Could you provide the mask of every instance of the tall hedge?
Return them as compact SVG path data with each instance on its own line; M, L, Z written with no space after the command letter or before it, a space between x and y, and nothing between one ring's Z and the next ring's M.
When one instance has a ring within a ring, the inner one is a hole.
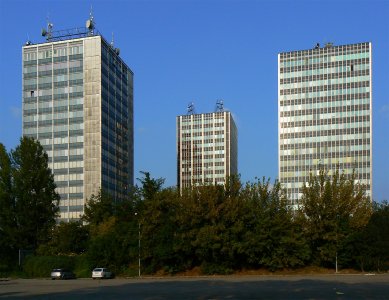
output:
M34 256L32 255L27 257L24 266L24 271L27 277L50 277L51 269L62 268L70 270L74 270L75 265L76 261L76 257L72 256Z

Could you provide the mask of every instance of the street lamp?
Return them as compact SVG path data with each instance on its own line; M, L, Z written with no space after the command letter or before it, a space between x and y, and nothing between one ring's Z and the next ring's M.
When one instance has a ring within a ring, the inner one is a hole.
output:
M140 232L140 221L138 217L138 276L141 277L141 267L140 250L141 245ZM139 215L137 214L139 213L135 212L135 216Z

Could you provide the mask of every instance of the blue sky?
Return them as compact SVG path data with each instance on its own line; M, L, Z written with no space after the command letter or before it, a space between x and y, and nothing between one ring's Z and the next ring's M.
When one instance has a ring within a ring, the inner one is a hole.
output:
M373 45L373 192L375 200L389 199L389 39L389 1L380 0L358 1L249 1L214 0L208 1L171 0L125 1L30 1L0 0L0 104L0 142L10 149L17 145L21 134L22 117L21 112L22 76L21 51L24 43L28 38L33 42L43 42L39 29L46 26L47 15L57 30L84 26L92 4L98 30L110 41L113 31L115 45L121 49L121 56L135 73L134 95L135 99L135 177L139 176L139 170L150 171L152 176L166 178L166 186L176 185L176 143L175 121L176 115L185 114L188 102L194 102L197 113L214 111L216 99L223 99L226 108L234 113L239 132L239 171L244 182L263 176L277 178L278 167L277 152L277 56L279 52L312 48L317 43L334 42L335 45L371 41Z

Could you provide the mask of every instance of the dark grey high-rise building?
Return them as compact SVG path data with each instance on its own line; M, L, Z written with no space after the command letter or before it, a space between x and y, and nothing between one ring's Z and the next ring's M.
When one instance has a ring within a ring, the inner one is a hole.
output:
M93 194L97 194L100 188L107 192L118 202L127 197L128 189L133 183L133 73L119 55L119 51L104 39L93 27L93 19L89 19L87 24L88 28L75 31L51 32L52 24L45 34L47 41L39 44L26 44L23 48L23 135L38 139L48 154L50 167L53 171L58 193L61 197L60 204L60 221L77 220L83 213L85 201Z
M330 174L338 167L348 175L355 169L358 181L367 186L367 195L371 197L372 191L372 46L370 42L347 45L335 46L329 43L322 47L318 45L311 49L279 53L278 58L278 76L279 176L279 180L286 189L292 204L297 205L301 195L301 189L304 183L308 182L310 172L316 173L320 167L324 167Z

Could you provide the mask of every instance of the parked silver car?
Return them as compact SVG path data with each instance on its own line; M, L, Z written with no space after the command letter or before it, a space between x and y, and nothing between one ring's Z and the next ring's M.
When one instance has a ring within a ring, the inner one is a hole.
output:
M102 279L107 278L114 278L114 273L110 271L106 268L95 268L92 272L92 278L94 279L98 278Z
M52 280L59 279L75 279L75 274L72 272L68 270L64 269L53 269L51 273L51 278Z

